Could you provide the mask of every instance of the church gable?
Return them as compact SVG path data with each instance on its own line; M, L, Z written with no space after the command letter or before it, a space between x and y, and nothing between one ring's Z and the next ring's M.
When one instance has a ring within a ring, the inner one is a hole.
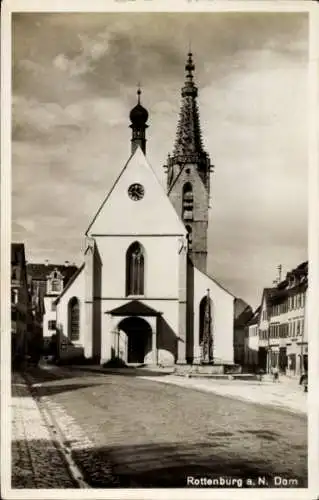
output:
M86 234L92 236L114 234L126 235L131 234L156 235L160 234L179 235L185 234L185 228L169 200L164 190L146 159L140 148L138 147L125 166L93 220Z

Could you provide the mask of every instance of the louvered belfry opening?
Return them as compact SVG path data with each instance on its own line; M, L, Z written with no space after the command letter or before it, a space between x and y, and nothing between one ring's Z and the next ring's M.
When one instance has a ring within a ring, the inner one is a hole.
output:
M142 247L139 242L135 242L127 249L126 260L126 295L144 295L144 252Z
M192 221L193 219L193 191L192 186L190 182L187 182L183 187L183 212L182 217L184 221Z

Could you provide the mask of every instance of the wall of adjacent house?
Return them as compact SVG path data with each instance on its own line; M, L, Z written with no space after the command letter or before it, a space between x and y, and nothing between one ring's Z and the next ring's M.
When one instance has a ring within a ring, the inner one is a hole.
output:
M245 338L245 364L248 365L254 365L254 366L258 365L258 355L259 341L259 337L258 324L254 324L247 327L247 335Z
M43 317L43 337L46 338L50 337L54 334L56 333L56 329L57 328L53 327L52 323L53 321L56 326L57 313L56 312L56 307L53 302L57 299L57 296L46 296L48 297L44 297L44 301L45 313Z

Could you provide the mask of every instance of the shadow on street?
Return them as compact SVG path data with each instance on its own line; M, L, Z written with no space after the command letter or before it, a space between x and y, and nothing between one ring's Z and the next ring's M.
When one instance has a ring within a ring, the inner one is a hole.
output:
M168 443L96 448L88 452L80 449L73 452L73 458L81 468L90 487L100 488L109 487L109 479L103 476L104 463L117 463L113 468L113 472L118 482L118 487L127 488L187 488L187 476L217 478L221 476L231 478L251 478L257 487L258 478L265 478L267 484L261 485L265 487L274 488L273 477L280 474L275 463L271 465L261 458L250 462L241 460L240 456L235 458L228 456L226 451L222 454L220 448L221 443L213 437L206 443ZM298 487L307 487L307 478L300 476L298 480ZM218 453L214 454L214 446L220 447ZM253 487L249 484L242 487ZM226 483L224 487L230 487Z

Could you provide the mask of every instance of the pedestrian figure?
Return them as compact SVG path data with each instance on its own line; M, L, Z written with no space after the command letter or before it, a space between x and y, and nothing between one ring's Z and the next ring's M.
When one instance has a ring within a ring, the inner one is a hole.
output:
M278 370L275 366L275 368L273 368L272 372L273 378L273 382L278 382L279 380L279 375Z

